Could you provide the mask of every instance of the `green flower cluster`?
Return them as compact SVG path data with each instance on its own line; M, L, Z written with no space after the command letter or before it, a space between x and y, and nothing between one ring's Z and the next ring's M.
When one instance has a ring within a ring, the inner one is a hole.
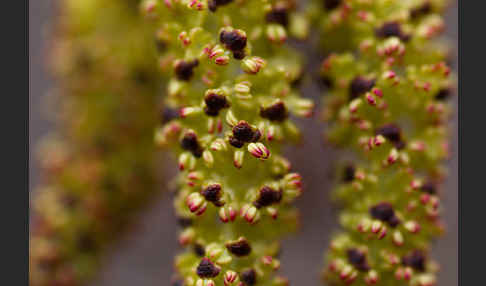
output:
M322 32L323 45L331 52L322 65L323 80L329 86L331 95L325 98L324 116L330 122L330 129L327 135L329 141L354 151L357 159L342 166L342 175L334 194L343 207L340 217L340 222L344 230L333 238L328 253L324 277L332 285L402 285L425 286L435 285L437 265L428 256L430 241L444 230L439 218L440 204L438 193L439 185L445 174L441 162L448 157L448 120L452 111L447 102L454 85L450 75L450 69L445 62L448 52L437 39L445 25L440 14L446 4L439 0L351 0L335 1L325 0L314 4L324 16L318 19Z
M170 77L164 104L167 123L156 130L155 139L158 145L171 148L177 156L180 173L177 179L178 189L174 204L182 229L178 239L187 250L176 258L177 271L172 285L198 286L223 285L287 285L286 279L274 275L280 264L278 258L280 238L297 227L297 212L290 204L301 192L301 177L296 173L290 173L291 165L281 154L282 144L299 138L299 129L288 117L292 115L306 117L312 115L313 103L300 97L295 87L301 76L301 61L297 53L285 44L288 37L303 38L307 35L308 23L297 12L294 1L232 0L147 0L142 8L148 18L156 24L156 36L160 52L159 65Z
M81 285L91 278L99 266L100 255L108 243L115 240L134 214L150 196L155 194L155 175L153 131L159 121L157 111L158 68L156 62L156 52L151 30L139 15L138 10L139 1L113 0L68 0L60 2L60 16L51 41L50 53L53 71L58 80L56 96L49 98L52 114L58 125L57 132L44 140L39 149L40 162L42 170L42 186L37 190L32 203L34 210L30 241L30 286L68 286Z
M322 45L329 54L322 64L322 79L332 93L325 100L324 116L331 126L326 138L334 144L355 151L355 159L343 165L335 196L343 206L340 221L344 231L332 238L324 276L330 284L431 286L436 283L437 264L428 255L431 240L441 233L439 187L446 173L440 162L448 158L448 120L452 111L447 101L453 91L454 83L446 63L448 52L445 45L436 39L445 27L441 15L447 0L316 0L307 5L308 16L301 15L296 0L64 0L61 7L60 21L52 42L52 68L59 81L57 96L50 98L59 132L47 138L39 150L44 183L33 203L35 212L30 244L30 285L82 286L95 272L102 249L120 233L132 216L155 191L155 165L156 146L170 148L177 157L179 171L174 205L181 229L178 240L186 250L176 258L173 286L276 286L289 284L286 279L275 274L279 267L280 240L298 227L298 212L291 204L302 192L301 175L291 172L291 163L281 155L283 146L300 138L299 130L290 117L311 117L314 104L300 95L296 88L303 76L301 56L286 43L289 38L300 40L307 38L310 19L320 28ZM166 95L161 104L157 95L163 81ZM161 117L157 106L164 106Z

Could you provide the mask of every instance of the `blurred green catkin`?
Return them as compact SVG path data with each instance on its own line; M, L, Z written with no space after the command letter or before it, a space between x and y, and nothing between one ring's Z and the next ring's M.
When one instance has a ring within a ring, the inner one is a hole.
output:
M121 232L149 198L156 194L155 175L155 147L153 141L153 131L160 120L160 113L157 107L160 81L152 30L140 16L138 0L66 0L58 2L59 12L49 44L49 53L52 71L56 78L55 97L49 97L50 112L56 123L56 131L45 138L38 148L42 182L32 199L33 219L30 241L30 286L70 286L81 285L90 280L99 268L100 257L108 244L116 240Z
M396 285L427 286L436 285L437 264L429 258L429 248L432 240L443 231L440 215L439 186L445 175L442 163L448 156L448 138L451 107L447 101L453 91L454 83L447 63L448 52L444 43L438 38L444 28L442 13L446 3L441 0L379 0L373 1L353 0L333 1L314 1L311 14L321 30L322 46L329 54L322 64L322 78L330 93L324 100L324 116L331 126L326 136L330 142L354 152L356 160L344 164L334 195L343 208L339 218L343 230L334 236L327 254L324 276L330 285Z

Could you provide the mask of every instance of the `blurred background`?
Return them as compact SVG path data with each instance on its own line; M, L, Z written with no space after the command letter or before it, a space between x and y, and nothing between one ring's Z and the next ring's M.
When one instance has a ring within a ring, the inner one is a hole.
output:
M283 247L281 272L289 278L292 285L320 286L319 272L323 264L323 252L327 247L332 231L336 230L336 210L329 200L329 193L332 188L332 165L339 155L336 150L324 145L320 137L325 126L317 120L305 120L300 122L304 129L304 143L287 154L295 169L303 175L305 184L305 193L298 201L301 212L301 229L298 234L285 240ZM91 285L98 286L168 285L173 272L172 259L179 249L176 239L177 226L173 215L171 197L166 191L151 200L150 206L141 213L128 232L123 235L115 245L111 245L108 255L103 258L102 267ZM46 51L47 47L45 39L55 19L56 8L54 0L38 0L29 2L29 60L30 64L29 79L30 86L29 97L29 141L30 145L29 166L31 201L35 194L31 192L40 182L38 163L35 159L35 147L39 140L53 128L53 124L47 120L43 110L43 98L55 83L46 68ZM458 222L458 187L457 108L453 123L453 137L451 142L452 158L448 163L450 172L443 194L447 232L435 245L433 256L441 263L441 271L439 277L439 285L446 286L457 285L458 271ZM451 6L447 15L447 35L453 44L454 55L453 68L457 70L457 49L458 29L457 4ZM308 84L302 87L306 97L310 97L320 101L321 93L316 85ZM174 171L169 168L162 180L168 180ZM457 107L457 97L453 98Z

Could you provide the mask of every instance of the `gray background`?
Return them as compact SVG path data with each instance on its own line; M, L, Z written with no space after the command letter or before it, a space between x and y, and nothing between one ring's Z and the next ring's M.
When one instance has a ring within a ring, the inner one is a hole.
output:
M315 286L322 285L319 280L319 272L323 263L323 252L328 245L331 232L336 229L336 211L328 199L331 187L329 179L332 173L332 162L338 158L338 153L322 143L321 136L324 125L317 120L303 120L305 142L298 148L294 148L288 154L294 166L304 177L306 191L297 203L301 210L301 229L299 234L284 241L281 272L289 278L292 285L300 285ZM172 213L172 204L165 194L152 202L152 206L141 214L137 224L132 227L132 231L120 238L120 242L115 245L105 259L102 269L92 285L99 286L167 285L173 271L172 258L178 251L175 220ZM45 49L44 37L53 18L54 10L53 0L30 0L29 15L29 61L30 65L29 78L29 102L30 128L29 141L32 151L37 143L52 127L52 123L48 122L42 112L42 101L53 82L45 68ZM441 262L440 285L445 286L458 285L458 232L458 209L457 205L458 191L458 176L457 110L453 123L452 158L449 163L450 175L444 192L445 218L448 229L446 235L437 242L433 255ZM454 54L454 67L457 67L457 46L458 30L457 3L451 7L447 16L447 36L452 39ZM30 190L39 183L38 167L31 152L29 158ZM316 86L308 85L303 89L306 96L319 100L320 94ZM457 107L457 97L455 101Z

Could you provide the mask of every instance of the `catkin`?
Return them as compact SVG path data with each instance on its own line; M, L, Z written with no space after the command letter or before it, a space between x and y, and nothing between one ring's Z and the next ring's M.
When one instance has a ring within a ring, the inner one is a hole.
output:
M180 172L178 179L178 189L174 203L179 222L183 228L179 235L179 241L187 250L176 258L176 270L173 285L199 286L220 285L287 285L287 280L274 274L280 264L278 258L280 238L296 228L297 211L290 204L301 192L301 176L291 172L291 165L281 154L281 145L299 138L299 129L288 117L293 116L312 116L313 103L301 97L295 87L302 73L300 56L285 43L289 37L305 38L308 27L306 20L296 12L296 4L292 1L263 1L259 0L239 1L192 1L182 0L152 1L144 1L143 9L147 18L155 23L157 40L161 48L159 63L162 69L170 76L164 105L173 119L156 131L155 138L158 145L168 147L177 155Z
M440 215L439 186L445 175L442 161L448 157L448 137L451 108L447 101L453 91L454 84L446 63L448 51L438 38L444 27L441 13L445 6L444 1L415 0L411 1L393 0L364 1L360 0L316 1L313 5L319 12L314 12L321 31L322 44L329 53L321 67L322 78L331 93L325 99L324 116L331 126L326 137L334 144L353 151L355 159L343 164L340 178L334 193L342 208L339 218L343 230L333 238L327 253L324 276L330 285L401 285L428 286L436 284L437 264L430 258L429 249L432 240L443 231Z
M107 245L115 240L148 198L156 194L153 131L158 122L157 95L159 80L155 47L150 29L139 15L138 10L139 1L111 0L59 0L59 16L49 43L49 49L52 71L56 78L55 97L49 97L50 115L56 122L56 131L44 139L38 149L42 181L32 200L33 214L30 238L30 286L67 286L84 285L98 270L101 256Z

